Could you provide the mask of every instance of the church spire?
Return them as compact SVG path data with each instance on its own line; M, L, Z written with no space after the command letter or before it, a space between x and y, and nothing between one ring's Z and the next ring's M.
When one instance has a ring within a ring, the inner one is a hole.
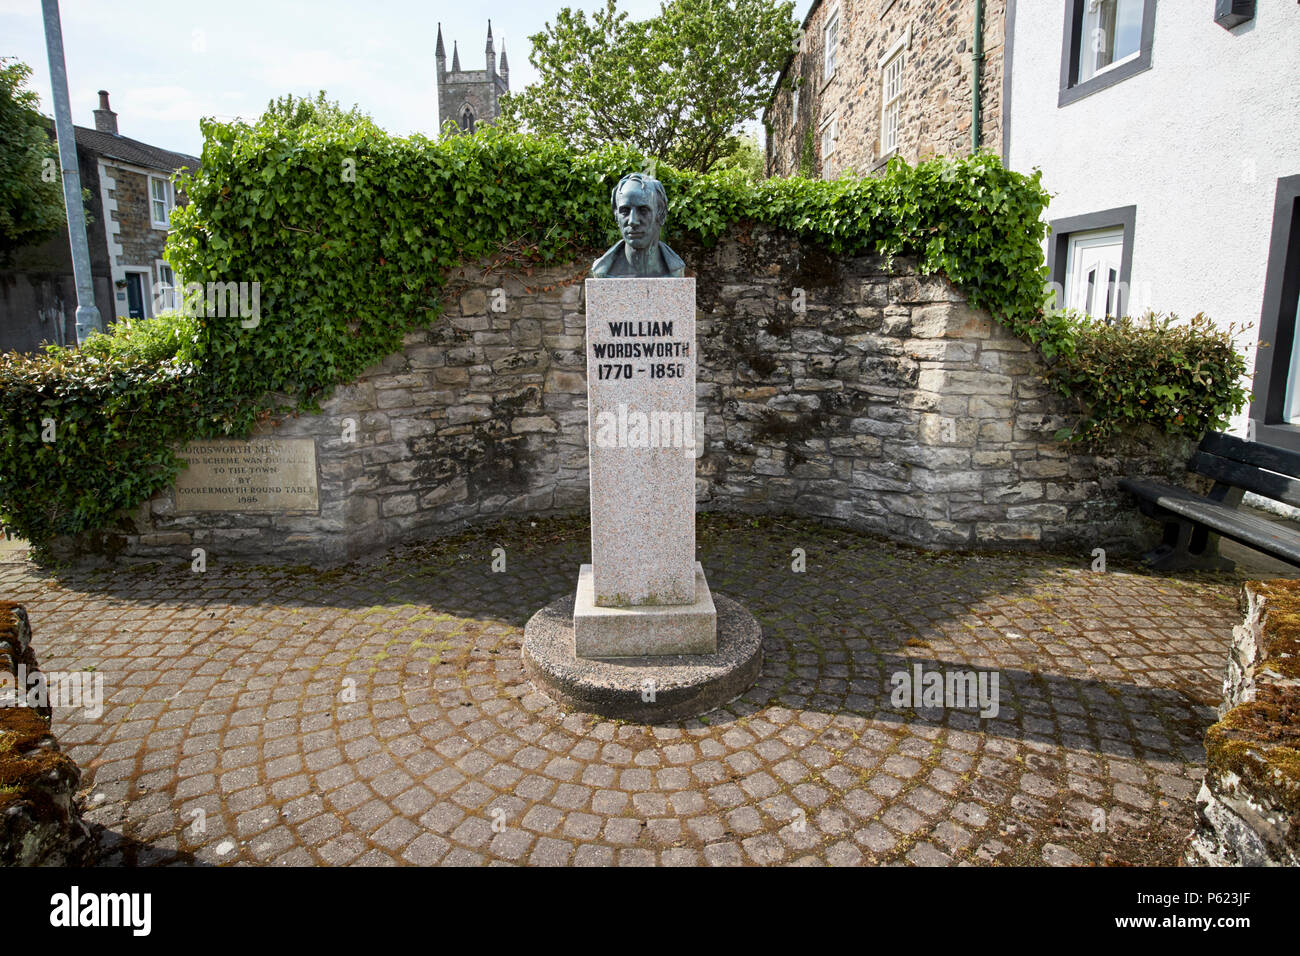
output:
M453 72L459 72L461 68L459 62L457 45L456 41L453 41L453 53L452 66L451 68Z
M435 53L436 58L445 60L445 49L441 29L441 25L439 21L437 31L437 37Z
M500 57L499 74L506 83L508 89L508 85L509 69L504 39L502 45L502 49Z
M491 21L489 19L485 52L487 73L490 78L496 73L496 59L494 49L494 44L491 25Z

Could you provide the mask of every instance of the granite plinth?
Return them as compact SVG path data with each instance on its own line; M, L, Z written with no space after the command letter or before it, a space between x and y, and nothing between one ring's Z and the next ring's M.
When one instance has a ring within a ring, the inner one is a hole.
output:
M581 564L573 620L576 657L598 659L650 656L711 654L717 650L717 613L702 566L699 562L694 562L694 603L687 604L623 607L606 607L595 604L592 564Z
M652 724L678 721L703 714L740 696L758 679L762 664L762 632L757 620L739 604L716 592L713 596L717 614L717 649L713 654L624 658L594 661L575 656L573 615L576 598L572 595L558 599L535 613L526 625L522 654L525 671L536 688L566 708L602 716Z
M586 280L587 364L592 560L595 603L602 606L689 605L695 603L695 280L683 278L620 278Z

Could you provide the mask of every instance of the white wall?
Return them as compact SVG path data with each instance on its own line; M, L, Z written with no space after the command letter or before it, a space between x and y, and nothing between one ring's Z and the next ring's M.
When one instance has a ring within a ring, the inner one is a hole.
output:
M1258 0L1255 19L1228 32L1213 22L1213 0L1158 0L1150 69L1058 109L1065 0L1018 0L1015 12L1011 84L1009 165L1023 173L1040 166L1045 186L1054 196L1045 217L1053 219L1136 205L1130 312L1149 307L1187 317L1203 311L1222 324L1252 325L1236 339L1252 370L1261 309L1277 178L1300 173L1300 6L1293 0ZM1232 430L1244 432L1244 411Z

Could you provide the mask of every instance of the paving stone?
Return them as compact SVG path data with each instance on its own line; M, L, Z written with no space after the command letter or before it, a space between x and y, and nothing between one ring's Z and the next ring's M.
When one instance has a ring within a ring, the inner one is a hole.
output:
M41 662L49 671L94 667L106 676L106 706L100 718L55 710L56 731L83 769L88 818L101 825L105 865L219 864L436 865L1049 864L1098 863L1092 811L1105 812L1107 860L1145 865L1176 864L1189 828L1204 760L1201 738L1219 694L1224 641L1234 625L1236 577L1093 573L1075 556L1004 553L949 555L917 551L845 530L806 522L702 514L697 525L702 560L716 589L744 603L764 625L766 663L756 688L703 719L646 728L566 713L526 684L518 656L524 620L555 596L555 572L585 561L590 532L579 520L549 518L391 550L328 569L260 569L222 563L197 576L184 564L49 571L24 560L0 559L0 594L27 605ZM890 702L890 674L915 665L999 671L1002 713L993 721L965 711L897 711ZM508 574L484 575L478 555L484 542L500 537L516 541ZM797 545L818 556L818 574L773 576L771 560ZM356 701L338 701L345 676L356 681ZM205 811L205 833L193 832L194 809ZM922 627L928 647L906 643Z

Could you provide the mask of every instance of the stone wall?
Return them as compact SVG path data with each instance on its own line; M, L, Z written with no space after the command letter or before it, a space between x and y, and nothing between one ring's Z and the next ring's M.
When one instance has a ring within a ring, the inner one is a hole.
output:
M0 866L77 865L92 861L94 842L74 799L81 776L76 764L61 751L51 731L49 706L20 706L18 679L20 663L28 676L39 669L31 645L31 629L25 609L16 603L0 600L0 695L4 698L0 708Z
M1300 581L1248 582L1243 589L1244 624L1235 626L1219 720L1206 734L1206 774L1198 797L1196 826L1186 859L1191 864L1300 866Z
M151 221L149 175L116 166L111 169L115 185L111 195L117 205L114 219L121 225L116 237L122 250L118 265L147 266L151 269L151 282L157 279L152 272L155 260L162 259L168 230L154 228ZM158 175L164 177L169 175L160 171ZM145 288L146 297L152 291Z
M1125 474L1184 476L1189 444L1151 439L1130 452L1091 457L1051 440L1070 417L1042 381L1038 357L940 277L918 277L909 262L868 257L838 259L789 235L743 228L710 249L678 246L698 282L699 409L704 415L706 448L696 467L700 508L807 515L929 547L1137 548L1159 532L1115 486ZM221 557L329 559L503 515L584 512L588 503L583 264L518 274L499 269L462 268L447 289L448 314L324 403L322 412L267 425L262 434L316 439L321 511L312 515L177 514L171 492L146 503L94 547L131 556L187 560L194 545ZM70 551L90 544L90 538L55 549Z
M771 175L799 174L808 136L814 160L808 174L834 177L847 170L868 174L882 167L893 154L881 153L882 82L879 61L902 36L911 35L904 53L903 84L897 153L911 163L934 155L967 156L971 151L972 53L975 0L821 0L808 17L802 48L787 66L787 75L799 81L798 111L791 90L779 89L769 109L768 170ZM1006 0L989 0L985 4L983 30L985 56L981 73L982 146L1000 153L1002 141L1002 72ZM839 40L835 74L824 79L824 28L827 16L839 10ZM830 158L822 155L821 130L834 116L839 134Z

